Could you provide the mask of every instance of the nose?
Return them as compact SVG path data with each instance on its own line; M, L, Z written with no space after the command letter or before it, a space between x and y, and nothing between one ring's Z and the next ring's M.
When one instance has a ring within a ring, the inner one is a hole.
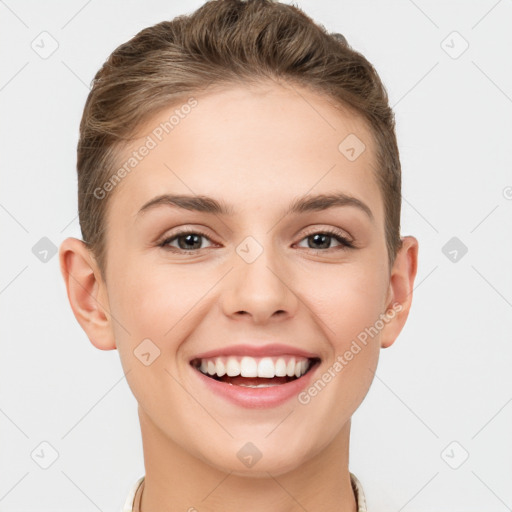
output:
M290 270L286 268L282 258L277 258L274 252L269 248L265 247L262 253L253 261L249 263L235 252L233 259L234 268L229 274L220 297L222 309L226 315L235 319L242 317L248 317L255 324L264 324L274 319L285 319L295 316L298 305L298 298L293 289L293 279Z

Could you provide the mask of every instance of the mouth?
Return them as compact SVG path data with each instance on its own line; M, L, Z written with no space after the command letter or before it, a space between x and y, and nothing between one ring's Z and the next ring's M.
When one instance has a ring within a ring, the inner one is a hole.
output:
M261 357L239 356L233 355L231 356L223 356L191 359L190 363L193 368L210 379L230 385L249 388L265 388L284 385L301 379L320 364L320 357L284 356Z

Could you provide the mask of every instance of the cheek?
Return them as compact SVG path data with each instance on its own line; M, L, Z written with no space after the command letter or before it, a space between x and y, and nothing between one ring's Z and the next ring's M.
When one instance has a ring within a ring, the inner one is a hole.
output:
M110 299L112 315L118 320L114 324L116 336L121 342L119 347L120 351L132 351L145 339L149 339L167 356L176 352L181 340L186 338L191 324L191 318L202 315L205 305L204 294L215 284L215 277L204 272L193 272L187 265L161 266L142 265L130 268L126 265L112 277L114 294Z
M310 290L306 295L309 307L321 321L319 324L323 329L325 336L331 343L336 352L343 351L348 343L366 329L375 324L383 310L387 287L385 275L371 266L363 265L340 266L336 268L333 264L333 271L315 275L308 278L303 278L301 286L303 290ZM311 280L309 285L305 280Z
M114 299L115 309L118 315L121 315L130 326L130 331L143 332L153 332L157 329L164 330L164 324L168 324L166 330L170 327L173 319L180 311L179 305L183 298L182 288L183 284L177 271L163 268L157 271L149 265L140 264L126 264L113 276L116 295Z
M308 306L319 320L316 324L321 327L326 346L327 359L316 386L311 392L321 394L316 403L320 409L336 411L341 421L345 420L359 405L369 389L380 353L380 331L383 325L379 319L384 311L385 297L387 289L386 274L376 265L362 265L333 266L333 272L318 275L309 285L303 281L301 285L312 291L308 296ZM331 391L323 393L324 386Z
M327 356L322 369L311 384L299 398L299 403L315 412L311 417L312 429L325 429L325 439L332 439L359 406L370 388L380 353L380 332L375 327L383 310L386 283L382 276L368 268L346 267L337 269L336 274L316 281L315 293L310 295L310 301L308 305L318 319L317 325L321 326ZM336 418L329 424L325 424L325 417Z
M130 268L126 264L112 276L112 285L113 295L109 296L117 347L128 384L139 403L153 415L158 415L158 404L169 403L169 407L178 409L182 399L171 376L176 376L176 362L180 341L188 336L186 314L199 299L199 290L195 293L183 293L182 291L187 282L168 268L159 272L149 266L137 268ZM188 279L188 285L194 290L193 283Z

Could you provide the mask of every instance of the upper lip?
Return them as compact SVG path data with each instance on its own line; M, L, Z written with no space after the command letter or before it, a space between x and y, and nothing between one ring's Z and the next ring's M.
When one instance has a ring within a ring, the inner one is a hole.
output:
M292 346L281 344L253 345L242 344L238 344L203 352L193 357L192 360L197 359L204 359L222 356L238 356L261 357L286 355L310 358L320 358L317 354Z

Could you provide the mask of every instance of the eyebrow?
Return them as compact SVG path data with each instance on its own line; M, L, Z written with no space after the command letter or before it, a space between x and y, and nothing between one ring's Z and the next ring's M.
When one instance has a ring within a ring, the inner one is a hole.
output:
M212 214L217 215L225 215L232 216L235 212L233 206L226 203L204 195L179 195L163 194L152 199L143 205L137 213L137 217L149 210L163 205L187 210ZM323 211L331 208L349 206L355 207L362 211L373 221L374 217L372 211L365 203L358 199L342 192L332 194L308 195L296 198L289 206L283 215L296 214L317 211Z

